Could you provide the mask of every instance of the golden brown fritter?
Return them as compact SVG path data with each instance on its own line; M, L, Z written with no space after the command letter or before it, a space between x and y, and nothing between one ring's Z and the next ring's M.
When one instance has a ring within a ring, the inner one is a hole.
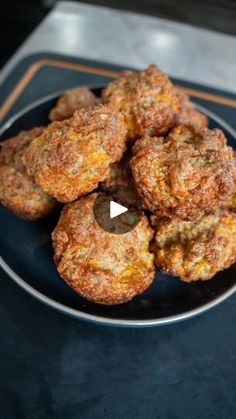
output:
M90 106L97 104L99 100L92 92L92 91L87 88L77 88L70 90L60 97L57 102L55 107L50 111L49 118L52 121L61 121L71 117L75 111L83 107Z
M183 280L189 282L199 280L206 280L210 279L218 272L231 266L236 260L236 215L226 211L221 211L212 215L207 215L193 222L164 219L159 219L156 225L156 231L155 243L153 247L156 265L162 272L179 277Z
M154 269L153 256L149 251L149 243L153 236L151 229L145 216L143 216L135 228L126 234L112 234L101 229L94 218L93 205L98 194L94 193L65 206L62 211L61 216L52 236L54 251L54 260L59 274L75 291L88 300L102 304L120 304L128 301L145 290L152 282L154 278Z
M236 170L234 166L232 147L227 146L223 132L219 130L197 129L189 125L180 125L169 132L168 138L143 138L137 141L133 149L134 156L131 160L131 167L136 187L145 207L159 216L175 217L184 220L192 220L206 213L212 213L221 206L223 201L235 191L236 185Z
M22 171L24 170L24 166L21 160L21 156L27 147L31 142L31 141L42 133L44 129L43 127L36 127L26 131L22 131L15 136L0 143L0 165L14 165L18 170Z
M178 96L180 104L179 123L184 124L190 124L194 126L196 128L206 128L208 124L208 118L203 114L196 109L194 105L190 100L188 96L180 93Z
M147 133L151 136L162 135L177 123L180 106L179 101L172 84L166 75L159 70L155 65L150 65L147 69L141 72L124 71L117 80L113 81L103 90L102 95L103 101L112 105L121 112L124 116L128 131L128 139L131 141Z
M70 202L96 188L99 182L105 179L109 172L109 167L111 163L120 160L125 150L125 142L126 130L122 115L106 106L101 105L91 108L84 108L75 112L73 117L67 120L50 124L40 137L33 141L22 158L27 170L28 174L32 176L37 184L47 193L55 197L58 201L65 202Z
M28 220L34 220L42 217L48 214L56 205L56 201L44 193L39 186L35 185L32 179L28 176L21 160L22 154L33 139L42 133L43 129L41 128L34 128L27 131L22 131L16 136L0 143L0 203L20 218Z

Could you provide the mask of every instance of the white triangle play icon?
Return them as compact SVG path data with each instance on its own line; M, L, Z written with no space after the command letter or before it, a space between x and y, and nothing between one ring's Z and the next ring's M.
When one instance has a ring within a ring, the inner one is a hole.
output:
M128 208L125 207L120 204L117 203L113 201L110 201L110 218L112 219L128 211Z

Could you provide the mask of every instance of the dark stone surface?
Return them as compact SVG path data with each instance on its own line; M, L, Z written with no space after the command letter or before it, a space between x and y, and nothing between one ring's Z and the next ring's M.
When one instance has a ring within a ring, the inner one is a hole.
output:
M149 15L181 22L196 26L218 31L234 35L236 34L236 27L235 23L236 17L236 4L235 0L154 0L128 0L124 1L120 0L93 0L83 0L83 2L107 6Z
M83 0L84 3L88 3L132 11L162 18L165 18L235 35L236 33L236 4L235 0L133 0ZM0 61L0 67L4 64L27 37L45 16L50 8L55 4L57 0L10 0L10 2L1 2L0 13L1 22L0 29L0 48L1 52Z
M82 322L65 316L35 301L1 271L0 290L1 339L0 354L0 402L2 419L25 418L101 419L108 418L119 419L142 418L209 418L226 419L235 418L236 412L235 392L236 376L235 363L236 359L235 352L236 337L235 332L236 296L231 297L228 301L207 313L197 318L166 327L143 329L124 329L104 327Z

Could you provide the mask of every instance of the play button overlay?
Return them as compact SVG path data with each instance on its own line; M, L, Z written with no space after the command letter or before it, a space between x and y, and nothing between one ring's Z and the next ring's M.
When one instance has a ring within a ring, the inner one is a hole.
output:
M123 186L113 186L104 192L100 192L95 200L93 209L95 218L100 227L107 232L114 234L123 234L132 230L138 223L142 214L142 211L136 195L130 188Z
M123 206L123 205L117 203L113 201L110 201L110 218L112 219L128 211L128 208Z

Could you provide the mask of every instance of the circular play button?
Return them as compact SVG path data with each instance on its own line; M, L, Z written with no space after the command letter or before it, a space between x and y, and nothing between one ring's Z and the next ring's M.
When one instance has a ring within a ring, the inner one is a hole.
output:
M100 227L106 231L113 234L123 234L132 230L138 223L142 213L139 202L135 193L130 188L123 186L112 186L104 192L100 192L95 200L93 209L95 218Z
M116 217L128 211L128 208L123 206L124 205L118 204L118 203L114 201L110 201L110 217L111 219Z

